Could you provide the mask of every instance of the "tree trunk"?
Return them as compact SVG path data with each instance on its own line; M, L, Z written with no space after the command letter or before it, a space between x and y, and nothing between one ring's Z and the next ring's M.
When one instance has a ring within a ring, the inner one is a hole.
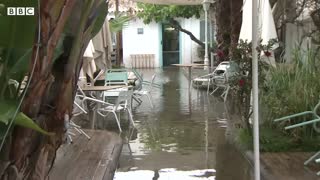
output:
M231 33L230 35L231 43L229 50L230 52L229 54L232 60L234 53L238 45L239 37L241 29L242 21L242 13L241 8L242 10L243 2L240 0L231 0L230 3L231 3L231 7L230 11L231 15L230 21Z
M223 61L226 60L229 53L229 49L231 42L231 33L230 35L231 29L231 15L230 17L231 11L231 0L218 0L216 3L216 17L217 33L217 37L218 49L223 51L224 57L220 57L219 61Z
M219 61L223 61L228 60L230 56L232 58L235 48L236 49L238 42L242 21L242 11L241 11L243 3L241 0L218 0L216 4L216 19L217 33L217 37L218 49L222 50L223 54L223 57L219 57Z
M203 48L205 48L205 43L202 42L202 41L195 37L193 33L186 29L182 28L182 27L179 23L179 22L174 19L170 19L169 22L171 27L172 27L176 30L184 33L188 35L192 41L193 41L199 45ZM214 50L213 48L209 48L209 51L213 52Z
M64 0L59 1L53 0L42 0L40 16L41 18L41 45L38 58L39 59L35 60L37 47L34 47L30 69L31 70L34 62L36 61L36 66L31 83L21 109L26 114L38 123L44 129L50 132L54 132L55 136L44 136L28 128L15 127L12 137L6 144L7 162L0 162L0 173L1 179L24 179L41 180L46 179L50 169L54 162L56 151L64 140L65 124L65 115L72 116L73 101L78 77L82 61L82 56L89 41L92 37L91 33L97 16L97 10L100 5L107 6L103 0ZM59 41L62 41L64 52L57 58L55 58L56 49ZM65 29L68 29L68 33L65 37L61 35ZM78 18L78 21L73 20Z

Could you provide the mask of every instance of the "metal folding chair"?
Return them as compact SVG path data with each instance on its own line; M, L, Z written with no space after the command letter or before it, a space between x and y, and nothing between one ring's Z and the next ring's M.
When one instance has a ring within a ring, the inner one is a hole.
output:
M310 111L306 111L291 115L279 118L274 120L274 122L288 121L289 120L293 118L301 117L302 116L311 115L313 119L309 120L299 123L291 125L285 127L285 130L287 130L303 126L307 125L312 124L315 131L319 133L320 133L320 129L318 126L317 128L317 123L320 122L320 116L316 113L319 111L320 105L320 100L317 105ZM320 158L316 159L320 155L320 151L319 151L313 155L304 162L304 165L308 165L311 161L315 160L316 163L320 163ZM320 175L320 171L316 173L318 174L316 175Z

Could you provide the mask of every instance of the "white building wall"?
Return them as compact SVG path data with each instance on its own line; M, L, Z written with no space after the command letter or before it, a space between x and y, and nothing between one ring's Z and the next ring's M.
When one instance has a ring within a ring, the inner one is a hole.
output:
M159 24L153 22L147 25L144 24L139 18L132 20L128 25L123 31L123 60L126 67L130 67L131 66L131 62L130 55L133 54L155 54L155 67L159 67L159 57L160 43ZM138 34L138 28L143 28L143 34Z
M182 64L186 64L194 62L200 60L198 56L197 50L198 46L195 42L190 39L190 36L184 33L180 33L181 37L180 36L181 42L181 52ZM195 18L190 18L188 19L184 19L180 21L183 28L188 30L193 33L194 36L199 39L200 35L200 20Z
M162 33L160 28L160 24L153 22L149 24L145 25L140 19L133 19L123 31L123 57L124 63L126 67L130 67L131 63L130 54L155 54L155 67L161 67L160 58L163 56L159 54L161 49L162 49L161 44L160 33ZM192 41L188 35L180 32L181 50L180 55L182 64L192 63L192 62L200 60L197 52L198 44ZM194 17L189 19L184 19L178 20L183 28L188 30L194 34L198 39L200 36L200 21ZM143 34L138 34L138 28L143 28Z

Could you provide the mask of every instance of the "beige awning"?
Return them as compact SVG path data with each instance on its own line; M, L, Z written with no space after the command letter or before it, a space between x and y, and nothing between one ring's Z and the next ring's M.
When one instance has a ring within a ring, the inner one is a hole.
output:
M156 4L171 5L198 5L202 4L203 0L135 0L133 1L139 2L152 4Z

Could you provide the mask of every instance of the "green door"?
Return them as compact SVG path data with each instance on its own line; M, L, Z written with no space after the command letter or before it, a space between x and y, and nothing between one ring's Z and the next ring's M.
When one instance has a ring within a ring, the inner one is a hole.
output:
M180 53L179 42L179 31L178 31L166 24L163 24L162 27L162 44L163 66L168 66L172 64L179 64Z

